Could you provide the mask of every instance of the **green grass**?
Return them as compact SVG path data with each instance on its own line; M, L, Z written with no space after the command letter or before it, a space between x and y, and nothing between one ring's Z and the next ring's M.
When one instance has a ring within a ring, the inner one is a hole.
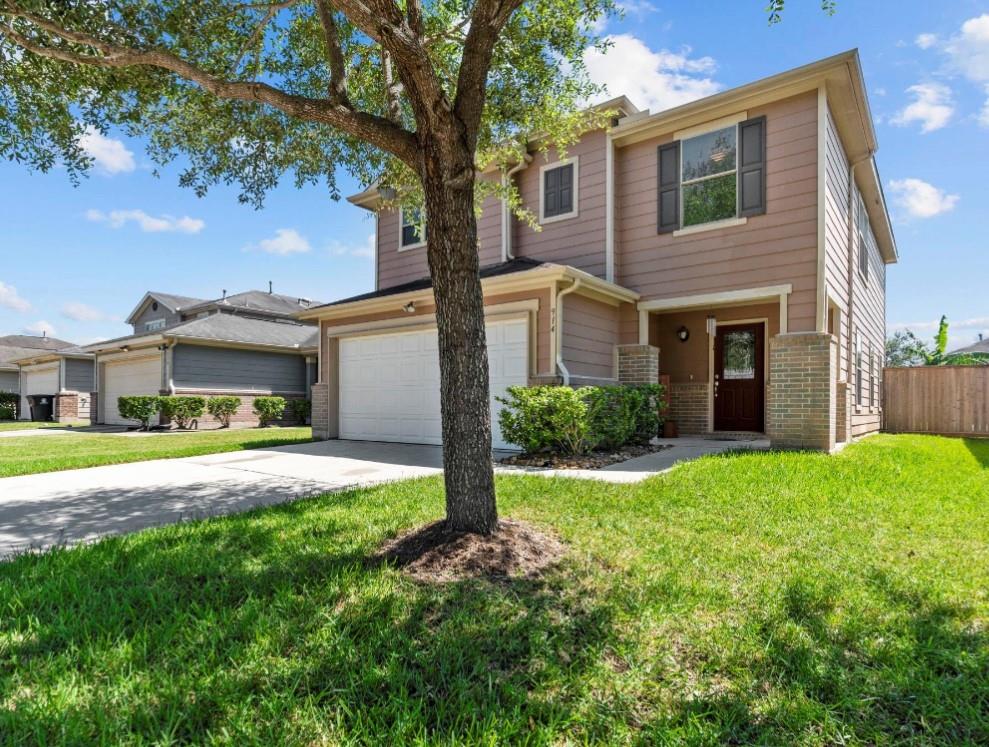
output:
M527 476L499 478L500 511L557 532L573 548L567 561L540 582L468 582L428 588L365 560L384 538L442 515L442 482L428 479L342 493L236 516L160 529L0 565L0 736L9 744L581 744L987 744L989 737L989 442L879 435L834 456L772 453L708 457L633 487Z
M202 432L139 436L76 434L44 436L7 437L0 440L0 477L14 476L155 459L185 457L207 454L303 443L311 441L311 427L291 427L272 429L234 429Z
M60 423L48 421L0 421L0 431L11 431L26 430L42 428L64 428L70 426L76 426L87 425L89 421L79 421L75 423Z

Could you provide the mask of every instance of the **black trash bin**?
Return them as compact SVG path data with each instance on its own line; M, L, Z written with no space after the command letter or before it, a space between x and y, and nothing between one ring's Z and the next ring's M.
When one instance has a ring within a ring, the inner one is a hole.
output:
M33 421L52 421L53 409L54 395L29 395L27 398L29 404L31 419Z

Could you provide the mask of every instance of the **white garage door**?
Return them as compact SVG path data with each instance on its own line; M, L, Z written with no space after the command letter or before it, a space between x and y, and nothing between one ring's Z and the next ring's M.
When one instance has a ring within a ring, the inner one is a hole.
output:
M135 424L135 422L121 418L117 408L117 400L119 396L153 395L159 394L161 375L160 355L152 358L107 363L105 369L102 394L105 398L104 421L109 424Z
M59 372L58 363L53 366L37 370L28 370L24 372L24 389L22 393L22 399L20 413L21 419L30 419L30 410L26 396L36 394L53 395L59 393Z
M440 391L437 332L429 330L342 339L340 345L340 436L346 439L441 444ZM502 440L498 424L500 405L494 397L503 396L508 386L527 384L528 362L528 325L526 319L488 323L486 327L490 373L493 447L498 448L513 448Z

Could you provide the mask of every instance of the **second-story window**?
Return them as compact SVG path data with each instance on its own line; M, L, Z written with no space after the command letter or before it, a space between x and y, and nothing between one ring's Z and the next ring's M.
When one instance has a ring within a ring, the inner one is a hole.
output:
M574 217L578 214L577 206L578 192L578 163L576 157L565 162L550 164L541 168L540 199L540 222L544 223Z
M162 329L167 325L164 319L156 319L146 322L144 326L146 331L154 331Z
M399 251L425 246L425 235L426 231L421 210L416 208L400 208L399 212L400 218L400 238Z
M764 116L699 131L658 147L658 233L664 233L703 226L720 227L728 221L766 213L766 120Z

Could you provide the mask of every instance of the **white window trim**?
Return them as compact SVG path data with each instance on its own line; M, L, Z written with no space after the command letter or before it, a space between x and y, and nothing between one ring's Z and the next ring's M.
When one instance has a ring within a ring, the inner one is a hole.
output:
M679 223L681 227L673 232L673 238L702 231L744 225L747 221L747 217L739 217L740 207L739 203L740 189L738 181L739 169L738 165L740 137L739 124L747 118L742 113L678 133L681 137L676 138L679 150L678 159L680 171L679 178ZM736 165L733 170L705 176L685 182L683 178L683 144L685 139L691 139L721 130L729 129L735 127L736 141ZM728 175L734 175L736 184L736 216L729 218L697 224L688 227L684 227L684 211L685 203L683 193L685 186L691 186L711 179L724 177Z
M404 209L399 206L399 221L398 244L398 252L408 251L424 247L427 245L427 240L422 240L414 244L404 245L402 243L402 239L404 223Z
M573 157L541 166L539 174L539 221L541 225L574 218L579 215L579 155ZM570 212L549 217L545 217L545 172L557 168L573 164L573 208Z

